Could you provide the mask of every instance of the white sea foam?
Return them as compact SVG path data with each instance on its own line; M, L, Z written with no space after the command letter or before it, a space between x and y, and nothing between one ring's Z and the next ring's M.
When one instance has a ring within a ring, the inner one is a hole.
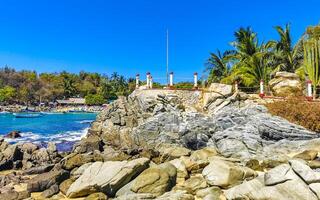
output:
M81 124L86 124L91 123L95 120L83 120L79 121L76 121Z
M31 142L35 143L52 142L50 141L57 143L70 142L74 142L79 141L79 140L87 135L89 128L85 128L85 129L77 131L68 131L55 134L52 134L48 135L30 132L24 132L20 133L21 137L19 138L12 139L8 138L5 138L6 141L12 143L16 143Z

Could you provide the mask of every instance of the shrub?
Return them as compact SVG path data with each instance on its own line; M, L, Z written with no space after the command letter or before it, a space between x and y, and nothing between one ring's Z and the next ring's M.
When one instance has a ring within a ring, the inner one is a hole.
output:
M90 94L86 96L85 99L85 103L88 105L101 105L105 103L106 102L103 96L98 94Z
M320 103L318 102L309 102L302 98L292 98L285 100L281 101L281 100L266 104L267 107L270 113L284 118L293 123L298 124L312 131L314 131L320 133Z

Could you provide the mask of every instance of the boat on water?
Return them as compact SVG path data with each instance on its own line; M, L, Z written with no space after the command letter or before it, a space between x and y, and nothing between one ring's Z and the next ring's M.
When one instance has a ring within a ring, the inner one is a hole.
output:
M37 118L42 117L45 115L42 113L29 113L23 112L25 113L14 113L12 114L16 117L14 118Z

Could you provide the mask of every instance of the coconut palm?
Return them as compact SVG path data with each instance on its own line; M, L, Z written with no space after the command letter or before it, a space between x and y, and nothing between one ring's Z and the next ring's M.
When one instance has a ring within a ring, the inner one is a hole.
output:
M272 43L263 43L259 44L256 33L252 31L250 27L246 28L241 28L234 33L236 40L230 44L236 49L235 53L229 57L234 61L233 68L229 79L240 79L243 85L248 86L254 86L258 84L262 80L268 81L270 77L272 62L273 64L272 55L272 50L271 52Z
M223 79L230 75L231 68L230 68L228 56L233 52L229 51L224 51L226 52L222 53L218 50L217 49L217 53L210 53L210 56L205 64L206 66L205 72L209 74L208 77L208 83L216 82L220 82Z
M280 39L279 40L274 42L274 58L276 61L275 71L280 71L295 72L298 68L302 66L303 58L303 49L302 40L300 39L295 46L294 44L293 46L290 31L290 26L288 23L284 28L280 26L276 26L275 28L280 37Z

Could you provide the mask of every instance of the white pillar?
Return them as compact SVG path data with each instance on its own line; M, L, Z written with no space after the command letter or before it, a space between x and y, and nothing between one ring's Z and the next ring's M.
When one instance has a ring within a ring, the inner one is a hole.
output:
M259 95L262 99L265 95L264 90L264 82L262 79L260 82L260 93Z
M171 87L173 87L173 72L171 72L169 78L170 76L169 85Z
M150 80L149 85L150 83L150 89L152 89L153 85L153 81L152 76L150 76Z
M195 72L194 75L194 88L198 88L198 73Z
M147 89L151 88L150 87L150 72L147 72L146 76L147 76L146 80L147 84Z
M140 75L138 73L136 76L136 89L140 88L139 87Z
M239 82L235 81L235 92L238 92L238 83Z
M308 100L312 100L313 96L312 98L312 82L313 81L309 80L307 82L307 98Z

